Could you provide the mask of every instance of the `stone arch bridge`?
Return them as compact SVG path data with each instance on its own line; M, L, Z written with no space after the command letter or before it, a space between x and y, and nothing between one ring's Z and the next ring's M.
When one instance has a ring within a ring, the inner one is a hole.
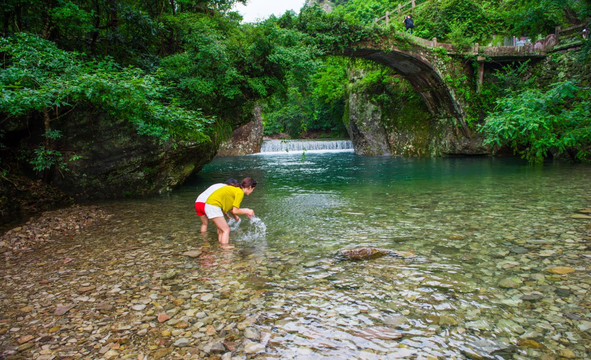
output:
M555 35L550 35L544 40L523 47L504 46L479 47L477 44L467 51L459 51L452 45L405 35L410 44L385 39L380 45L370 41L358 42L347 48L340 55L371 60L391 68L397 73L407 79L423 98L429 110L434 114L448 115L462 121L464 117L464 104L461 98L455 94L459 92L454 87L453 81L448 81L459 75L465 75L473 80L474 90L478 91L483 79L484 68L488 64L526 61L532 59L542 59L557 43ZM478 65L477 72L473 67L474 59Z
M373 113L358 114L351 108L348 129L357 152L364 155L398 154L425 156L437 156L449 154L486 154L490 152L483 145L479 134L469 127L465 119L469 104L464 98L465 90L478 92L482 84L485 67L498 67L498 63L517 62L533 59L543 59L557 44L557 37L553 34L538 42L520 47L479 47L477 43L470 49L461 52L449 44L426 40L405 34L399 34L388 38L359 41L333 55L367 59L389 67L406 79L422 97L430 113L434 115L434 121L421 129L398 128L394 129L385 129L379 109L374 109ZM381 119L372 120L372 116Z

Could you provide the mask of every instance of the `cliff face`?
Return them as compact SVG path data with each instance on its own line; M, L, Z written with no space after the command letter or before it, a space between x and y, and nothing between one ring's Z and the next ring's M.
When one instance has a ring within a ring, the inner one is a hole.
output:
M233 156L241 156L260 152L263 139L263 125L261 113L261 108L258 104L253 110L253 120L250 122L234 130L232 136L221 144L216 156L220 157Z
M364 72L360 70L355 70L348 73L352 89L347 102L344 120L357 154L373 156L379 155L432 156L459 155L479 155L488 153L487 149L483 146L480 138L473 133L465 134L457 124L453 117L438 117L430 112L421 96L409 85L399 78L393 78L388 90L355 86L363 78Z
M63 135L56 147L81 156L79 160L69 163L69 171L65 173L54 172L50 182L75 198L82 199L112 198L160 193L167 191L181 184L193 173L199 170L213 157L214 149L211 143L200 144L187 142L161 141L152 137L138 135L134 127L128 122L106 117L105 115L79 112L72 118L53 125L62 131Z

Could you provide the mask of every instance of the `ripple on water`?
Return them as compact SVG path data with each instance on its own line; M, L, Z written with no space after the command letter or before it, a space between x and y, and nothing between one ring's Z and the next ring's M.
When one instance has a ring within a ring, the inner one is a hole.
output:
M59 239L38 251L25 252L3 264L3 311L11 323L0 322L0 341L5 355L18 354L18 339L30 334L44 341L46 351L36 342L24 342L23 354L39 356L41 351L91 358L99 349L130 357L140 353L209 357L216 351L241 353L263 351L261 358L328 359L443 358L535 359L573 354L574 358L590 358L589 241L591 237L588 219L572 219L573 214L591 204L589 167L552 166L534 171L518 163L484 159L448 159L432 160L369 159L352 155L308 155L303 166L299 157L284 162L265 157L225 159L206 167L196 182L167 196L101 204L113 217L101 226L92 226L73 238ZM199 234L199 222L191 207L198 190L212 182L256 173L260 185L242 204L256 211L257 219L244 218L231 234L235 250L220 251L213 226L205 235ZM341 249L376 248L389 250L388 256L362 261L348 261L339 256ZM54 315L58 306L73 306L61 315ZM184 254L191 250L200 250L194 258ZM157 317L164 312L170 319L159 322ZM550 270L560 267L567 269L558 274Z

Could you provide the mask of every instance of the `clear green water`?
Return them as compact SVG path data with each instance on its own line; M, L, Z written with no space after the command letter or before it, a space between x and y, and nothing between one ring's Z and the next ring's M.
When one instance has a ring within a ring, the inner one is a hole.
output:
M149 199L103 204L117 219L106 227L90 229L73 240L86 245L89 254L125 254L126 275L157 280L161 274L175 268L182 276L163 283L169 298L191 298L206 291L216 295L215 311L198 301L186 306L202 306L218 327L247 320L260 330L265 351L255 358L298 359L461 359L470 358L503 359L536 359L572 352L576 358L590 358L591 335L590 220L571 218L579 210L591 206L591 167L586 165L551 164L536 169L518 160L481 158L413 159L356 156L352 153L307 153L303 162L301 154L217 158L187 185L169 195ZM252 176L260 183L254 192L242 202L264 222L266 232L245 218L229 240L237 247L231 251L221 251L212 225L204 239L199 233L199 221L192 206L196 195L212 183ZM366 247L387 249L391 254L377 259L351 262L339 256L340 250ZM179 254L195 247L205 252L198 261ZM575 271L563 276L547 271L556 266L570 267ZM516 286L501 285L510 278ZM149 296L134 289L137 298Z
M328 358L441 357L536 358L570 349L581 359L589 355L589 256L589 221L570 218L576 211L591 205L591 167L562 164L533 168L518 160L481 158L415 159L357 156L351 153L319 154L293 154L217 159L205 168L193 182L171 196L169 206L185 208L203 187L230 178L254 177L259 183L255 192L244 200L243 206L253 208L267 227L263 236L245 220L231 238L238 251L246 255L255 274L245 285L259 288L267 294L258 310L265 315L261 325L272 334L270 357ZM413 253L358 262L344 261L337 256L340 250L362 247L380 248ZM552 275L546 270L553 266L568 266L577 270L569 275ZM510 277L519 278L519 287L502 288L498 282ZM392 328L403 335L398 339L389 339ZM195 217L185 225L198 229ZM526 300L533 292L535 300ZM210 241L215 242L212 229Z

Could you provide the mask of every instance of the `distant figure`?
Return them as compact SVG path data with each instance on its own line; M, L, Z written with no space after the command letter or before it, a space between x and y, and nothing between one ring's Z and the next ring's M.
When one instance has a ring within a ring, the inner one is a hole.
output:
M412 18L411 15L407 15L407 17L403 21L407 32L411 34L413 33L414 23Z
M584 28L582 31L582 36L584 40L586 40L588 35L587 30L588 32L587 28Z

